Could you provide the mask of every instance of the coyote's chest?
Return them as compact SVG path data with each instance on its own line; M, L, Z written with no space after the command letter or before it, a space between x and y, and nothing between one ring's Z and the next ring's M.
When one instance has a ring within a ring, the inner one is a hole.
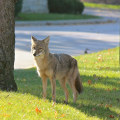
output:
M40 77L45 76L49 78L53 75L53 72L52 67L51 67L46 63L42 61L38 61L40 62L36 61L36 63L37 71Z

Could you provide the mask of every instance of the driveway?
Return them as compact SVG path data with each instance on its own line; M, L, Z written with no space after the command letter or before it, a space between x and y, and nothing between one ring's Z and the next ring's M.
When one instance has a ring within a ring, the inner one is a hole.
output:
M15 69L19 69L33 67L34 65L33 58L30 51L31 41L31 35L32 35L41 40L42 39L43 39L49 35L50 37L50 42L49 47L51 52L54 53L66 53L74 56L84 54L84 52L86 48L89 49L88 53L96 52L102 50L115 47L119 45L119 22L115 22L117 23L101 24L78 25L60 26L27 26L17 27L16 25L15 32L16 36L15 53ZM115 19L117 18L113 16L110 18ZM87 14L87 9L86 12Z

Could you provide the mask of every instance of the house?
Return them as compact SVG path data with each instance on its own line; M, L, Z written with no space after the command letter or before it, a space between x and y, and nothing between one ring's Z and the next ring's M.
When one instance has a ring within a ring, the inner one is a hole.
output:
M22 5L23 3L22 8L22 12L25 13L49 13L48 6L48 0L23 0L23 1Z

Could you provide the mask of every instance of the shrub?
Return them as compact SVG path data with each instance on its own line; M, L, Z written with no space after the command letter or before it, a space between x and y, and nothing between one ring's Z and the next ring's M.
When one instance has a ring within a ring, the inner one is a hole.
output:
M15 18L19 13L20 11L21 13L22 5L22 0L18 0L15 5Z
M50 13L62 13L77 14L81 14L83 12L84 8L84 6L82 2L79 1L81 0L48 0L48 5Z

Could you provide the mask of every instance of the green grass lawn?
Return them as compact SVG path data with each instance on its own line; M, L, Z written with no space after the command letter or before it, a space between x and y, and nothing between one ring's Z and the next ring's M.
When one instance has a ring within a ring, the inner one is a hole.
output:
M47 14L33 13L20 13L16 19L18 21L37 21L42 20L40 21L45 20L73 20L84 19L88 19L101 18L96 16L91 15L87 15L73 14L54 14L50 13L52 14Z
M102 4L92 3L84 2L85 7L97 8L108 9L120 10L120 5L116 5L106 4Z
M112 119L116 120L120 120L120 78L119 55L118 57L119 52L119 48L117 46L117 48L105 50L97 53L82 55L75 57L77 59L81 76L82 82L83 82L84 90L82 94L78 96L78 99L76 104L75 105L72 101L72 92L68 85L68 87L70 94L69 98L69 102L68 106L63 104L64 98L64 93L59 84L57 80L56 96L57 102L55 105L52 101L51 92L50 81L48 81L48 87L47 91L48 97L47 95L47 100L44 101L42 98L42 84L41 80L38 76L36 71L35 68L28 69L22 70L15 70L15 80L18 86L18 92L14 93L15 92L0 92L0 120L57 120L55 119L62 120L112 120Z

